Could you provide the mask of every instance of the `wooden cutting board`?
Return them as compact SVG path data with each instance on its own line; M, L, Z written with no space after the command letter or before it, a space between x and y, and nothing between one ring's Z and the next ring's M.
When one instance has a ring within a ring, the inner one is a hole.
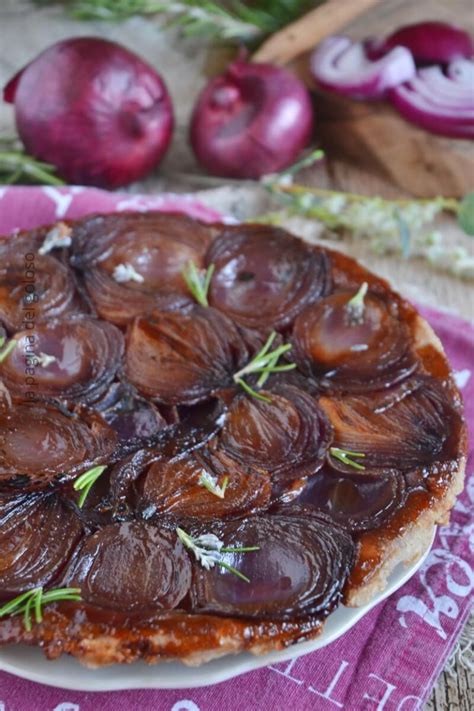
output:
M404 120L387 102L359 102L317 90L309 72L309 50L327 35L345 33L354 38L386 35L400 25L425 19L446 19L451 22L458 16L463 19L462 25L472 31L474 16L471 3L459 0L449 3L449 17L437 2L428 3L422 3L423 14L420 15L420 6L412 8L402 0L329 0L326 3L272 37L253 55L256 61L270 61L289 66L305 81L315 96L315 123L316 135L330 160L340 160L374 174L396 186L405 193L419 197L434 197L438 195L461 197L474 189L474 142L467 140L453 140L429 133Z

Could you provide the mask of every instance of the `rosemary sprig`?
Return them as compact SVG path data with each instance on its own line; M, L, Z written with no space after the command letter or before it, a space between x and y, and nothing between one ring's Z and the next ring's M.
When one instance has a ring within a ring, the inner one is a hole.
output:
M208 298L208 293L212 277L215 270L215 265L211 263L206 270L200 270L193 261L189 261L185 268L182 270L182 274L188 288L192 295L199 304L205 307L209 307Z
M43 618L43 608L46 604L62 600L81 601L80 588L58 588L46 591L41 586L21 594L3 605L0 609L0 618L6 616L23 614L23 620L25 628L28 632L32 629L33 616L36 623L41 623Z
M345 307L350 319L351 323L358 324L362 322L365 308L364 299L367 293L368 287L368 282L363 282L356 294L348 301Z
M8 185L16 183L27 182L57 186L65 185L65 182L55 174L55 167L47 163L39 161L30 156L22 149L16 147L17 143L16 139L2 139L0 142L0 184Z
M39 4L51 4L60 2L65 5L74 17L84 20L99 20L120 21L136 15L163 15L169 19L168 26L179 26L184 36L199 36L221 40L244 41L252 44L284 27L314 5L310 0L255 0L250 7L239 0L230 0L225 4L208 0L183 0L176 2L157 2L153 0L35 0Z
M183 545L194 553L196 559L206 570L210 570L216 565L224 568L246 582L250 584L250 579L238 570L221 559L223 553L240 553L251 552L260 550L260 546L242 547L225 547L222 541L214 534L203 534L197 537L193 537L177 526L176 532Z
M73 486L74 490L82 492L78 500L78 507L82 508L87 497L92 487L105 470L108 467L103 465L101 466L97 466L87 471L76 479Z
M11 340L7 342L5 337L0 337L0 364L11 354L16 347L18 345L19 341L15 339L11 339Z
M257 381L257 386L260 388L264 385L270 375L274 373L290 371L296 368L296 364L277 365L279 358L293 348L291 344L284 344L272 351L269 351L277 335L275 331L272 331L263 347L251 361L243 368L234 374L233 378L235 383L239 385L250 395L256 398L267 402L271 402L270 398L262 395L250 386L243 378L245 376L260 373L260 376Z
M365 470L366 467L353 459L364 458L366 454L362 453L343 449L336 447L330 447L329 451L331 456L345 464L354 468L361 471Z
M203 470L200 475L198 482L199 485L207 489L211 493L220 499L224 499L227 486L229 481L229 477L225 476L221 485L218 484L217 478L212 476L207 471Z

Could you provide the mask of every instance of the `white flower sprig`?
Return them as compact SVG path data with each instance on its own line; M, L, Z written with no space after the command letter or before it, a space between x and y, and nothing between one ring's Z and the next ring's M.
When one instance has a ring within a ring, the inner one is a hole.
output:
M114 270L113 275L114 280L118 283L124 283L132 281L136 283L143 283L144 279L143 275L136 271L132 264L127 263L117 265Z
M210 570L217 565L227 570L246 582L250 584L250 579L238 570L224 561L223 556L224 553L240 553L251 552L260 550L260 546L242 547L225 547L223 542L214 534L204 534L194 537L187 533L177 526L176 531L178 537L185 547L192 551L196 559L206 570Z
M45 255L54 249L61 248L67 248L71 246L72 242L71 233L72 235L72 230L69 226L62 222L60 222L48 232L42 245L37 252L41 255Z
M356 294L350 299L346 305L346 309L349 316L350 321L355 324L360 324L363 320L365 305L364 301L368 288L368 282L363 282Z
M222 485L219 485L216 477L213 477L210 473L203 469L200 475L198 482L199 485L207 489L211 493L220 499L224 499L226 489L229 481L229 477L225 476L223 480Z

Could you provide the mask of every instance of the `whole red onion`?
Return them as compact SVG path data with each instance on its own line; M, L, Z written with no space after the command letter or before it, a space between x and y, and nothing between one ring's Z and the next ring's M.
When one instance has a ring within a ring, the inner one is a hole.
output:
M59 174L70 182L112 188L128 184L145 176L160 162L170 142L173 129L173 114L171 101L163 80L155 70L136 55L118 44L98 38L70 38L48 48L10 80L4 90L4 99L14 104L18 132L28 153L55 166Z
M287 70L268 64L251 63L239 59L230 65L224 74L211 80L199 97L193 113L190 132L191 144L198 160L211 174L227 177L244 178L257 178L263 175L281 170L295 161L301 151L309 142L313 125L313 114L310 96L303 83Z

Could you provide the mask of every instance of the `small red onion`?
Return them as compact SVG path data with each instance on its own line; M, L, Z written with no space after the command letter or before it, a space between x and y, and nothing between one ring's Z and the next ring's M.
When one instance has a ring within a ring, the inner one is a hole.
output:
M472 79L474 72L474 65L471 61L465 65L451 64L446 75L438 65L420 69L412 80L391 90L389 97L391 101L404 118L421 127L434 133L454 138L474 138L474 97Z
M155 70L137 56L118 44L97 38L70 38L48 48L10 80L4 90L4 100L14 103L18 131L28 153L55 166L59 174L70 182L112 188L125 185L145 176L160 162L170 142L173 129L173 115L171 101L163 80Z
M384 40L370 43L370 56L380 56L388 52L395 47L402 46L410 50L417 65L436 64L446 64L458 58L470 58L474 53L474 43L472 37L464 30L453 25L437 21L427 21L401 27Z
M190 140L197 159L211 174L228 177L243 178L257 178L263 175L281 170L293 163L310 139L313 125L313 115L310 97L303 83L287 70L267 64L250 63L239 59L230 65L225 73L211 80L199 96L192 118L190 133Z
M332 36L325 39L312 54L310 62L311 71L319 86L330 91L353 98L367 100L381 98L387 90L404 82L413 77L416 71L412 56L408 50L402 47L396 47L380 59L373 61L368 58L363 44L355 42L345 36Z

